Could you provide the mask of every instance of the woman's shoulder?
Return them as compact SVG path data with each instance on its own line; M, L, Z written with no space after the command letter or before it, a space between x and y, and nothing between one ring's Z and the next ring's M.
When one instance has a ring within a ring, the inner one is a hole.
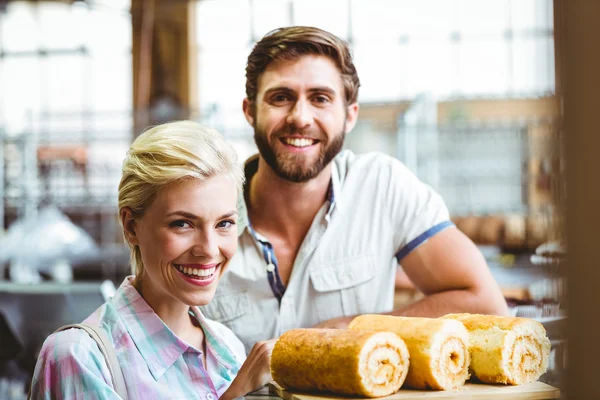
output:
M59 363L67 359L80 361L94 359L93 355L96 354L101 358L103 357L101 352L96 343L84 330L76 328L70 328L62 331L52 333L44 342L40 351L40 358L43 358L50 362Z

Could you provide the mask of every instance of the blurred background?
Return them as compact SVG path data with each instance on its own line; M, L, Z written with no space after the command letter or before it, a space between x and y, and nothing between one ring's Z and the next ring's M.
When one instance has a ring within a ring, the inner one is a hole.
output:
M514 315L536 318L545 324L554 345L551 367L543 380L558 386L565 363L565 342L562 327L566 320L566 283L560 272L566 258L565 223L565 159L563 147L560 28L561 0L146 0L4 1L0 2L0 279L0 398L21 398L42 340L61 324L81 321L103 302L130 272L117 214L117 188L122 160L131 141L149 125L177 119L190 119L215 127L231 141L243 159L256 152L252 134L240 108L245 94L245 61L256 41L275 27L307 24L331 31L349 42L361 82L359 122L344 144L355 152L380 151L396 157L444 197L456 225L479 246L504 292ZM399 271L396 305L408 304L421 296Z

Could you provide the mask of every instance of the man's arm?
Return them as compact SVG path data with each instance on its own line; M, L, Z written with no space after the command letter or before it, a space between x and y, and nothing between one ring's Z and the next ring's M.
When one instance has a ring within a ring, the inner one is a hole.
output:
M425 294L424 298L414 303L385 314L400 316L438 317L450 313L462 312L501 315L508 315L508 308L500 289L491 274L483 256L472 241L456 228L452 227L437 233L402 259L402 266L406 274L418 289ZM316 327L329 328L345 328L354 317L343 317L322 322Z
M494 279L483 256L472 241L456 228L452 227L442 231L414 250L401 260L404 271L417 288L425 294L424 298L408 306L392 311L390 315L437 317L451 312L463 312L500 315L508 315L508 308L500 289Z

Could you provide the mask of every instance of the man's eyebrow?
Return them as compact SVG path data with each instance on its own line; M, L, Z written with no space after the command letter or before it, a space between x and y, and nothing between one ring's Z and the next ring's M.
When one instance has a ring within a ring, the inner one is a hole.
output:
M266 96L275 92L279 92L293 94L296 92L290 88L286 86L275 86L265 91L265 96ZM312 93L319 92L326 93L330 95L335 95L337 91L327 86L319 86L311 88L307 90Z
M321 86L317 87L309 89L309 92L324 92L330 95L335 95L336 93L337 92L333 89L329 87L324 86Z
M294 93L294 92L291 88L284 86L275 86L265 91L265 96L275 92Z

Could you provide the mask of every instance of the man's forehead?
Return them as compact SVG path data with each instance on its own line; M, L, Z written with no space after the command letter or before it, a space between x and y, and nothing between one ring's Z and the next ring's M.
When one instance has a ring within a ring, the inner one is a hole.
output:
M325 56L317 55L303 55L296 59L292 60L275 60L269 64L265 71L259 76L258 83L258 91L263 93L280 88L294 91L297 90L311 90L326 89L335 93L340 92L343 88L341 74L334 61Z

